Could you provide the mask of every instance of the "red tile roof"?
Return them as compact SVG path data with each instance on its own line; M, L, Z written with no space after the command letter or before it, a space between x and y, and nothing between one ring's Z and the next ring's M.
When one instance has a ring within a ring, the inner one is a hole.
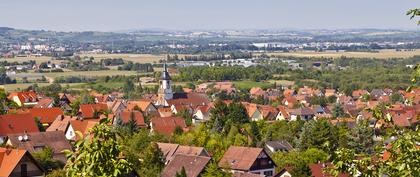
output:
M117 114L116 118L120 118L121 120L124 124L129 122L133 117L136 122L137 126L142 127L147 127L146 123L145 125L144 117L142 113L138 111L123 111L118 114Z
M20 133L29 132L39 132L39 130L36 124L35 120L32 115L32 114L27 113L29 114L14 114L0 115L0 136L4 136L10 134Z
M171 160L163 170L161 176L164 177L173 177L184 168L186 173L188 177L196 177L200 175L204 169L211 158L209 157L197 156L178 154Z
M263 151L263 149L261 148L245 147L234 146L230 146L229 148L224 154L222 158L219 162L219 167L232 169L235 170L247 171L251 169L252 166L258 157Z
M44 123L51 124L59 115L63 115L65 113L59 108L55 107L53 108L33 108L29 110L29 114L30 112L33 116L34 117L38 117L40 121L40 122L44 124Z
M67 116L58 116L54 121L47 129L46 131L61 131L65 132L66 131L68 126L70 122L70 120L76 120L76 118L75 117Z
M181 127L184 131L187 130L187 127L183 118L177 117L156 117L151 119L151 124L154 131L161 134L167 135L171 135L175 130L177 126Z
M97 119L90 119L88 120L72 120L71 119L70 124L74 130L74 131L78 131L82 133L83 137L84 136L89 134L89 130L95 126L97 124L99 124L99 120ZM80 137L75 137L75 139L79 138Z
M25 150L21 149L13 149L1 148L0 146L0 176L10 176L13 171L18 165L22 158L26 156L28 156L31 161L35 163L39 170L43 172L43 170L30 154Z
M72 147L67 140L65 136L63 131L51 131L49 132L41 132L27 133L28 139L29 140L23 141L19 141L19 136L20 136L24 135L22 133L18 134L13 134L8 136L9 140L13 146L25 149L32 153L37 151L36 147L38 146L49 147L53 149L53 153L56 154L62 154L64 149L65 150L72 150Z
M94 113L96 112L105 111L108 109L107 104L101 103L97 103L99 104L84 104L80 105L80 109L81 115L83 118L93 118L95 117Z
M51 98L44 98L40 99L36 105L35 104L34 108L46 108L51 105L53 104L54 100Z
M21 103L24 104L22 103L36 102L38 101L38 97L36 93L33 91L29 91L25 92L14 92L10 93L10 95L8 97L9 100L13 100L13 97L16 96L17 96Z
M326 173L323 170L328 166L332 166L332 164L330 163L324 164L326 163L319 163L315 164L310 164L309 166L311 170L312 173L312 177L333 177L333 175ZM341 173L337 176L340 177L346 177L350 176L347 174Z

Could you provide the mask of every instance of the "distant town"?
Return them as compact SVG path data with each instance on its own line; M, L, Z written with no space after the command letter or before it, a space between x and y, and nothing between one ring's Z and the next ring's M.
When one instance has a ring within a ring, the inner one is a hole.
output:
M182 31L160 30L138 30L115 32L62 32L38 30L23 30L1 27L0 35L0 176L104 176L223 177L227 176L244 177L272 176L279 177L304 176L419 176L419 133L418 128L420 112L420 31L403 30L362 29L342 30L201 30Z

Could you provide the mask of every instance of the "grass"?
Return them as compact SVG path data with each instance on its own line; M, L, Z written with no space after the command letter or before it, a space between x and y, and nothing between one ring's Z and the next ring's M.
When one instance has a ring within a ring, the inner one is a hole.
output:
M17 62L21 63L27 61L31 60L35 60L37 64L51 60L51 57L47 56L36 57L30 56L28 57L22 57L6 58L0 58L0 61Z
M285 80L268 80L268 82L273 84L276 83L279 87L279 85L286 86L286 87L294 85L294 82L293 81Z
M54 78L64 76L64 77L69 76L80 76L91 77L106 76L110 76L123 75L127 76L131 75L135 75L138 74L134 71L128 71L110 70L105 70L101 71L76 71L53 73L41 73L47 77L50 77Z
M251 89L252 87L256 87L267 88L271 86L272 84L268 82L263 82L247 81L233 81L234 84L236 88L242 90L247 89Z
M4 88L7 92L14 91L22 90L27 88L32 85L34 84L32 83L19 83L15 84L9 84L0 86L0 87ZM50 83L37 83L39 87L50 85ZM74 85L79 85L82 83L68 83L69 87L70 85L70 88L76 86ZM63 87L65 87L67 84L67 83L65 83L60 85Z
M310 51L294 52L286 53L276 52L268 53L266 54L270 56L272 55L280 57L285 57L289 56L296 57L321 57L334 58L338 58L343 56L357 58L375 58L379 59L398 58L407 58L412 57L416 55L420 55L420 50L408 51L385 50L378 50L380 51L376 53L372 52L316 52Z

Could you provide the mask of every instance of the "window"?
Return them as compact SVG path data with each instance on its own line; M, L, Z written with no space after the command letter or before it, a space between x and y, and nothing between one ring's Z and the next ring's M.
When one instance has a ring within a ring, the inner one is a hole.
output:
M27 164L21 164L21 176L23 177L27 177Z
M271 171L264 171L264 175L267 176L273 176L273 171L269 170Z

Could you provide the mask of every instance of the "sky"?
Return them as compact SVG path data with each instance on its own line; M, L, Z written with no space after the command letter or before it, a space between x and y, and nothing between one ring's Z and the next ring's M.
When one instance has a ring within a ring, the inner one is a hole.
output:
M420 8L420 0L146 0L11 0L0 0L0 26L20 29L68 31L113 31L143 29L161 29L180 30L203 29L211 30L216 29L354 29L358 28L403 29L420 29L416 22L405 15L406 11L411 8Z

